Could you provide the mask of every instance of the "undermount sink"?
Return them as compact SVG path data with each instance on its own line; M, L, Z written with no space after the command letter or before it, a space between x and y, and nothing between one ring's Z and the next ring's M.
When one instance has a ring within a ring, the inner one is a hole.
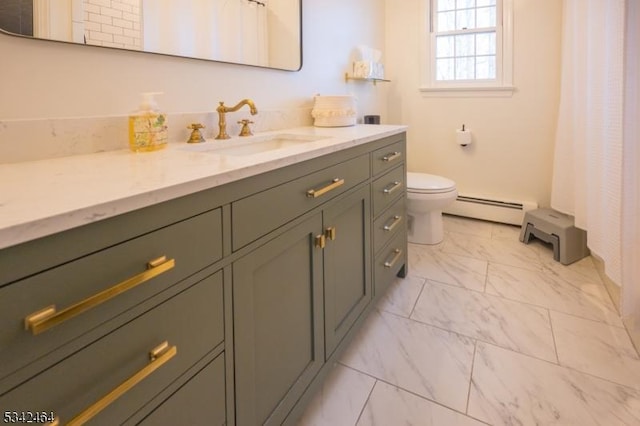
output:
M283 134L273 134L275 135L254 136L243 138L237 138L221 141L205 142L201 144L188 146L183 148L190 151L203 152L228 156L250 156L302 145L311 142L328 138L325 136L305 135Z

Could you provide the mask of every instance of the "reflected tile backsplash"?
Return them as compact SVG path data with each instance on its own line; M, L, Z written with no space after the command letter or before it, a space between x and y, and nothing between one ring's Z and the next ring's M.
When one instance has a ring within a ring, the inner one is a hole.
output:
M22 162L124 149L128 149L128 116L112 116L110 117L92 117L16 120L0 120L0 164ZM232 136L239 134L240 125L236 122L247 117L255 123L250 126L254 132L260 132L312 125L311 107L276 110L259 110L259 115L251 116L246 110L227 114L227 132ZM169 142L174 143L184 143L188 138L191 131L186 128L189 124L198 122L206 126L203 132L206 139L214 138L218 130L218 114L214 111L203 113L180 113L168 114L169 126Z

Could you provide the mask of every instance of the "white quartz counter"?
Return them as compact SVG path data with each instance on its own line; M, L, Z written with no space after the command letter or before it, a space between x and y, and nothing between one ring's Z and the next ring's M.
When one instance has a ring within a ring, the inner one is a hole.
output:
M129 149L46 160L0 165L0 249L199 191L324 155L405 131L407 126L379 125L359 125L354 127L330 128L307 127L262 133L269 134L316 135L325 138L290 147L249 156L230 156L200 151L194 145L170 144L166 149L148 153L131 153ZM209 140L203 144L221 143Z

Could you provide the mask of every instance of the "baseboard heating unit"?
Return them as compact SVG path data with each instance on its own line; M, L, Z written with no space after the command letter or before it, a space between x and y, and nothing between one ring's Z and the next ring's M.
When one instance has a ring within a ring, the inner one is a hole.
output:
M539 208L536 202L502 200L480 196L463 195L459 195L455 201L443 211L445 213L460 216L485 220L502 223L517 225L521 226L525 211Z

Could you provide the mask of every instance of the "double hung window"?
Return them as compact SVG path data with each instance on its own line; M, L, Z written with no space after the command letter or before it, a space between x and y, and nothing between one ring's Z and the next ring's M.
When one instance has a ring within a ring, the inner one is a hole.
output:
M458 88L497 88L511 85L511 24L510 17L512 0L430 0L429 15L430 43L428 86L435 89Z

